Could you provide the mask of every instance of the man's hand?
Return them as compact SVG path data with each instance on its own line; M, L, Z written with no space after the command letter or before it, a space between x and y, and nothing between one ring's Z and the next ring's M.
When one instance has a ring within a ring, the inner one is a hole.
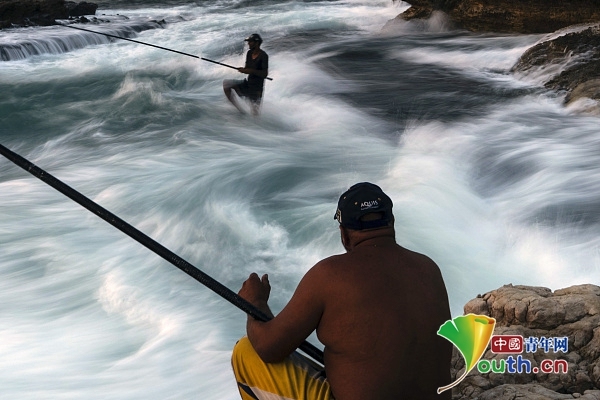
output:
M251 73L251 69L241 67L237 69L240 73L249 74Z
M271 288L267 274L263 275L260 279L256 273L252 273L249 277L243 284L238 294L240 296L258 308L264 310L267 305Z

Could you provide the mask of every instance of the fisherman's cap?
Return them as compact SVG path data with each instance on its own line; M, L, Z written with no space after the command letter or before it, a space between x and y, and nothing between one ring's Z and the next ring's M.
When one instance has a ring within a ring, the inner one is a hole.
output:
M256 33L253 33L244 40L248 42L254 41L259 43L260 45L263 41L260 35Z
M392 209L393 205L392 201L382 190L379 186L368 182L356 183L344 193L339 198L337 211L334 217L343 227L355 230L372 229L387 226L393 221ZM371 213L380 213L382 218L372 221L361 221L361 217Z

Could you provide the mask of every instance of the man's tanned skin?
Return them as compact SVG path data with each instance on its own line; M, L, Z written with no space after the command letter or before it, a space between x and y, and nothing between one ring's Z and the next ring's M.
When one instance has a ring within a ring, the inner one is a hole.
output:
M341 238L347 253L326 258L310 269L301 281L289 303L276 317L268 322L261 322L249 317L247 324L248 337L259 356L267 363L281 361L293 351L316 329L318 337L325 347L325 369L335 400L400 400L446 400L451 398L450 390L438 395L436 389L450 383L451 343L436 334L440 326L451 318L445 286L438 266L426 256L410 251L396 244L394 227L390 226L367 230L352 230L340 226ZM264 312L271 313L267 305L270 289L268 277L252 274L238 293Z

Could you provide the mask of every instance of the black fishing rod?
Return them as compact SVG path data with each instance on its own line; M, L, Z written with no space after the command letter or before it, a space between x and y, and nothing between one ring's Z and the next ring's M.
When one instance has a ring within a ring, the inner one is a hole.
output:
M87 29L73 26L69 25L59 24L65 27L78 30L97 34L105 36L128 41L160 49L180 54L199 59L216 64L230 68L238 70L238 68L227 64L191 54L172 49L143 42L106 33L94 31ZM274 80L267 76L265 79L270 80Z
M271 318L247 301L217 281L134 227L53 176L29 161L0 144L0 153L5 157L20 167L93 213L163 258L217 294L254 318L261 321L266 322ZM323 352L305 340L298 348L318 362L324 365Z

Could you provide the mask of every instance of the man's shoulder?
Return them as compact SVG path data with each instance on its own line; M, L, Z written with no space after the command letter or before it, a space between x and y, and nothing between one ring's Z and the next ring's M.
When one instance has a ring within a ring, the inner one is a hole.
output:
M345 254L340 254L332 255L323 259L316 264L315 267L319 267L320 268L325 269L342 264L343 263L349 258L348 253L343 253Z
M307 274L316 275L321 275L329 271L336 266L342 264L344 255L333 255L323 259L318 262L309 270Z
M309 272L312 277L316 280L326 280L336 279L336 276L344 269L343 266L347 265L350 260L347 253L343 254L333 255L323 259L314 265Z

